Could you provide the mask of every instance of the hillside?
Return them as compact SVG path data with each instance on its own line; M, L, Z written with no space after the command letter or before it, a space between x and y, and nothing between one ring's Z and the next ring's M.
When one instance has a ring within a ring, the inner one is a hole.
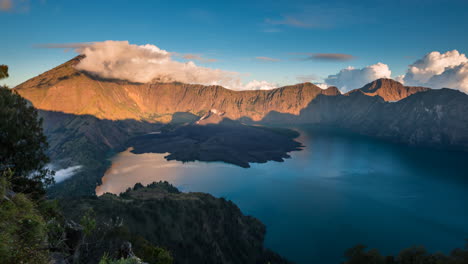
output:
M209 86L175 83L131 83L126 81L101 79L76 70L73 66L77 64L83 58L79 56L57 67L19 85L14 89L24 97L32 102L36 108L43 110L54 111L78 115L91 115L101 119L114 120L123 120L127 119L142 120L153 122L170 122L174 113L181 112L187 112L201 116L211 109L218 109L225 112L225 117L232 119L247 117L255 121L260 121L268 112L275 111L299 115L300 110L304 108L319 94L336 95L340 92L334 87L324 90L310 83L299 84L266 91L234 91L218 86Z
M152 183L146 187L136 184L134 188L118 196L111 194L105 194L98 198L93 197L77 199L66 199L62 201L65 214L71 219L77 221L91 208L95 213L97 222L103 224L111 222L116 219L120 219L122 223L131 233L142 237L153 244L167 249L174 258L174 264L198 264L237 263L242 264L269 263L273 264L290 263L278 255L264 248L263 244L266 228L260 221L250 216L245 216L235 204L222 198L216 198L208 194L200 193L182 193L166 182ZM108 249L108 245L104 243L94 246L94 251L80 253L83 263L92 263Z
M339 96L319 96L297 116L273 112L264 118L264 123L275 124L279 123L292 125L305 124L316 124L335 127L365 135L384 139L395 142L419 146L468 151L468 95L459 91L448 89L439 89L418 93L396 102L385 102L381 97L364 95L361 91Z

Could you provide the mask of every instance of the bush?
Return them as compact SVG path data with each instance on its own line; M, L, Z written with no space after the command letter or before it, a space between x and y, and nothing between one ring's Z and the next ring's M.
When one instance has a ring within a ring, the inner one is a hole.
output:
M19 193L16 194L12 193L9 195L4 195L0 198L0 260L4 263L33 263L35 264L48 263L48 253L46 240L47 232L47 225L37 208L34 202L29 199L26 195ZM4 194L9 190L9 184L4 175L0 179L0 190Z

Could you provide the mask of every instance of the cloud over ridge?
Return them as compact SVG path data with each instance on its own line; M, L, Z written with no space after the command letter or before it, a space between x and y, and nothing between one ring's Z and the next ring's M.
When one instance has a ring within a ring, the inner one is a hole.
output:
M150 44L142 45L131 44L127 41L109 41L102 42L35 45L41 48L53 48L72 49L79 53L86 55L76 67L79 70L83 70L104 78L119 79L142 83L157 82L178 82L208 85L220 85L233 90L261 90L278 88L278 84L273 83L262 80L253 80L247 83L241 82L241 73L199 66L195 64L194 60L205 63L217 61L214 59L206 58L199 54L181 54L164 50ZM443 88L458 89L468 94L468 57L456 50L444 52L433 51L427 54L422 58L409 65L407 71L404 75L396 76L394 79L409 86L425 86L436 89ZM330 86L337 86L343 93L360 87L379 78L391 78L391 70L387 64L379 62L359 69L350 66L324 79L323 87ZM345 61L355 58L351 55L338 53L294 53L309 55L304 60L318 60ZM297 79L303 81L310 81L318 78L311 75L298 75ZM274 62L280 60L270 57L254 57L257 61ZM174 60L174 56L190 61L183 62Z
M465 54L460 53L456 50L453 50L442 53L435 51L429 53L409 66L406 74L399 79L406 84L404 85L409 85L428 86L435 89L446 88L458 89L468 94L468 59Z
M59 44L50 44L34 45L39 48L56 48L68 50L72 49L81 54L86 56L75 66L77 70L82 70L103 78L125 80L138 83L161 82L171 82L175 81L179 82L195 84L212 85L220 85L233 90L257 90L272 89L277 87L277 85L266 81L260 81L254 80L245 84L242 83L240 73L198 66L193 61L181 62L172 59L172 55L188 60L195 60L206 63L217 61L214 59L205 58L199 54L181 54L160 49L156 46L151 44L141 45L130 44L128 41L115 41L110 40L101 42Z
M79 70L83 70L97 75L104 78L112 78L144 83L155 81L167 82L176 81L187 83L193 83L209 85L220 84L224 85L228 84L231 85L236 83L238 79L237 73L197 66L193 61L185 62L186 63L176 61L171 58L171 53L149 44L143 45L137 45L131 44L127 41L105 41L82 45L76 48L76 51L87 56L75 67Z
M327 85L331 86L335 86L339 88L342 92L346 92L356 88L360 88L366 84L380 78L391 78L391 71L387 65L379 62L379 63L372 65L359 69L350 66L342 70L338 73L334 75L330 75L324 80Z

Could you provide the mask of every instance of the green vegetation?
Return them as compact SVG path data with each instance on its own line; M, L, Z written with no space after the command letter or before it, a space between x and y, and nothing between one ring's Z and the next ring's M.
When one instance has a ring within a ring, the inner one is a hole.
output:
M42 129L42 120L38 118L37 110L33 107L29 105L27 101L17 94L6 87L0 87L0 132L0 164L0 174L4 175L8 171L13 171L10 180L12 191L30 194L38 198L45 194L45 188L53 183L53 172L46 168L49 159L46 153L48 145Z
M161 248L156 247L143 238L129 233L123 222L114 225L107 223L98 225L92 208L83 214L78 224L69 221L64 218L59 208L57 200L45 200L46 188L53 183L53 172L46 168L49 159L46 152L49 147L42 128L42 121L38 116L37 110L15 92L6 87L0 87L0 229L0 263L11 264L15 263L32 264L50 263L51 259L63 263L97 263L104 253L101 249L105 248L109 252L115 252L121 243L129 240L134 242L136 246L135 250L145 257L146 262L152 264L172 264L172 258L168 252ZM116 262L103 258L104 263L142 263L133 261L139 258L134 257L126 259L119 258ZM79 261L90 252L101 252L87 261ZM7 67L0 66L0 79L8 76ZM115 234L120 234L118 241L111 247L103 247L110 241L116 241ZM127 230L115 233L116 229Z
M11 173L3 173L0 178L0 257L1 263L33 263L35 264L48 263L48 251L43 249L46 243L47 224L43 217L38 209L37 204L26 195L21 193L11 194L11 186L7 179L11 177Z
M120 241L128 241L132 243L135 255L147 262L168 264L173 262L178 263L234 263L265 263L269 261L275 264L290 263L278 255L264 248L263 243L265 228L263 224L255 218L243 215L239 208L230 201L202 193L185 193L181 192L167 182L156 182L145 186L137 183L134 187L119 195L107 193L99 197L83 197L79 199L65 199L62 204L65 214L72 220L79 221L91 208L94 212L98 226L93 233L97 235L96 239L104 237L105 243L94 243L90 236L90 243L99 247L99 252L91 252L87 253L91 258L100 257L105 252L115 252L115 245L120 245ZM105 226L116 226L104 235L100 235ZM111 255L111 260L119 259L119 256ZM158 247L153 245L160 245L165 248ZM121 227L120 222L125 223Z
M45 187L53 182L53 173L49 170L44 168L48 161L48 157L44 154L47 148L46 139L42 132L41 121L37 116L37 111L32 107L27 105L27 101L6 87L0 87L0 211L0 260L4 263L48 263L47 236L48 230L47 217L53 215L53 210L48 201L44 201ZM0 64L0 79L8 77L8 67Z

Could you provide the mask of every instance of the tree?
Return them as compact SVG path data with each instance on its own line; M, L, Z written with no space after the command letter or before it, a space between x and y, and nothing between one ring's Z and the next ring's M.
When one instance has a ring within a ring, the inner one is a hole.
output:
M8 72L8 66L4 65L0 65L0 79L3 79L9 77Z
M14 91L5 86L0 87L0 175L6 175L6 171L12 171L10 182L13 191L30 194L37 198L45 195L45 188L54 182L53 177L53 172L45 167L50 160L46 154L48 146L47 141L42 129L42 119L38 118L38 114L35 108L31 106L28 102ZM9 68L1 66L0 77L8 76L7 69Z

